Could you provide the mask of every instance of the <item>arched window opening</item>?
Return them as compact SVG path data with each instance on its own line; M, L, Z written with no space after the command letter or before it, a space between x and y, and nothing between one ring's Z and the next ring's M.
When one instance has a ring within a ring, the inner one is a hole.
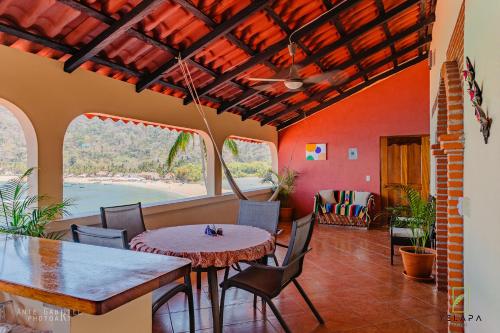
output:
M156 204L193 197L207 195L206 179L207 175L206 153L200 135L193 131L184 129L180 130L166 125L137 120L97 114L86 114L75 119L68 127L64 142L64 198L73 200L75 204L70 211L74 215L96 214L101 206L112 206L140 202L146 205Z
M222 152L224 160L240 188L245 191L260 189L265 188L269 188L272 184L263 182L263 178L269 171L273 169L273 155L268 143L255 140L247 139L234 136L230 136L225 140ZM223 172L222 193L231 193L232 190L228 183Z

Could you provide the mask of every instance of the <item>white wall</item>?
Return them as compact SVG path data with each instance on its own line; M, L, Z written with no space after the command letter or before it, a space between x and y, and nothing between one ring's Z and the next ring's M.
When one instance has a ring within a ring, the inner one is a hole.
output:
M489 143L485 145L472 109L467 93L464 98L465 106L464 120L465 124L464 206L465 224L464 246L465 264L465 285L470 291L469 313L483 316L483 323L468 323L466 332L500 332L500 216L498 207L500 195L500 31L500 0L467 0L465 12L465 53L476 66L476 79L484 91L484 109L489 111L490 116L493 120Z
M433 53L434 65L430 73L431 87L430 95L431 111L433 105L434 99L437 95L439 88L439 83L441 66L446 60L446 55L451 37L452 36L461 6L463 0L438 0L436 7L436 21L433 26L432 35L432 41L430 47ZM470 0L473 2L482 2L482 0Z
M434 102L439 90L440 74L442 64L446 61L446 55L452 34L461 8L462 0L438 0L436 8L436 21L433 26L432 35L432 41L430 47L433 54L433 66L430 72L430 110L432 111L434 104ZM432 144L436 142L435 131L437 120L437 111L433 116L431 113L431 135L430 139ZM435 174L431 172L430 179L430 188L431 194L435 194ZM434 159L431 159L431 170L434 170Z

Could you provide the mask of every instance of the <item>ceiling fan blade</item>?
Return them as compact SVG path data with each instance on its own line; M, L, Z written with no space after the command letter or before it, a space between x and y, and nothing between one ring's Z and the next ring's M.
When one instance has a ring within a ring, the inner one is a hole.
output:
M262 85L257 85L250 87L253 89L261 91L273 91L276 89L273 86L273 84L260 84Z
M347 76L343 71L336 70L332 71L331 71L312 76L310 77L304 78L304 82L309 83L319 83L326 80L331 79L338 85L343 83L347 80Z
M282 82L286 81L286 79L276 78L259 78L247 77L246 79L250 81L254 81L271 82Z
M310 88L316 84L312 83L308 83L304 82L301 88L297 89L287 89L290 91L294 91L292 92L299 91L305 91L309 89Z

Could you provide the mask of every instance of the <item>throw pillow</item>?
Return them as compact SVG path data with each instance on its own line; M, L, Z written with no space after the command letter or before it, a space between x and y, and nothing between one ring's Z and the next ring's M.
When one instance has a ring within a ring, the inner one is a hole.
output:
M371 194L371 192L355 192L354 201L354 205L366 206L367 204L368 199Z
M332 204L336 204L337 202L333 194L333 190L322 190L318 192L321 199L323 205L325 205L328 203Z

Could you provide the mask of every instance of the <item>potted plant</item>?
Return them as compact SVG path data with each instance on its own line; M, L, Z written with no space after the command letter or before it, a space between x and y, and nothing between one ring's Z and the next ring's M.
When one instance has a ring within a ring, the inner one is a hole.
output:
M22 176L10 180L5 184L0 187L0 232L21 235L57 239L62 237L63 233L47 233L46 228L49 223L60 217L68 214L67 209L71 204L70 200L66 200L60 203L51 204L43 206L39 206L39 202L47 198L46 196L34 195L29 194L30 187L27 182L27 178L32 174L34 169L30 168Z
M391 208L389 208L393 217L399 224L399 226L411 229L411 246L403 246L399 248L406 276L416 279L421 279L425 280L431 278L434 263L436 256L436 252L434 249L427 247L434 227L436 214L436 204L433 198L426 200L422 198L420 192L410 186L402 185L397 187L402 190L408 205Z
M294 170L290 168L286 167L281 170L280 174L270 170L262 180L263 183L271 182L274 192L280 185L280 190L277 198L281 201L280 209L280 222L292 222L293 218L293 208L291 205L290 198L295 190L296 180L298 173Z

